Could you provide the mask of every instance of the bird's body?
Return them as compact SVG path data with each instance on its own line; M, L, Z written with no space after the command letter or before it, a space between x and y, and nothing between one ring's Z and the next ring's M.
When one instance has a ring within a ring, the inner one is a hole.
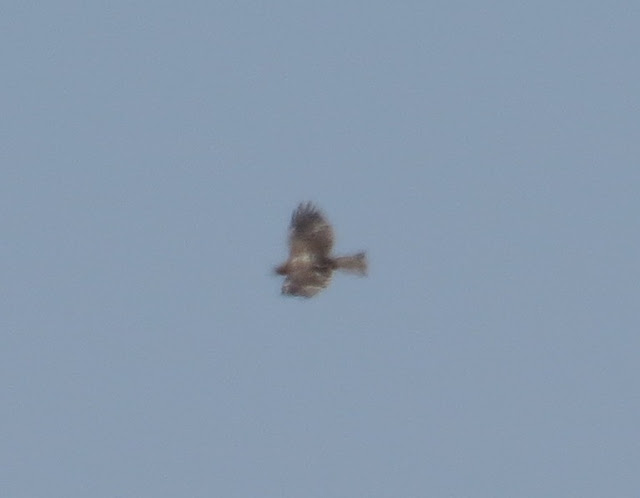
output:
M320 211L311 203L301 203L294 212L291 219L289 238L289 259L275 269L277 274L286 276L282 289L283 294L307 297L312 297L329 285L334 270L341 270L364 276L367 271L367 264L366 257L364 252L350 256L334 257L331 254L334 238L332 227Z

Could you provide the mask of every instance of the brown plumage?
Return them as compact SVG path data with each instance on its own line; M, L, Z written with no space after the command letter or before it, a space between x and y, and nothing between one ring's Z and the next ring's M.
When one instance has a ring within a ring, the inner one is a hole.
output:
M277 274L286 276L282 289L282 294L306 297L312 297L329 285L334 270L341 270L362 276L366 275L367 269L366 257L364 252L350 256L332 257L331 252L334 240L333 229L324 216L311 202L300 204L292 215L289 234L289 257L287 261L279 266L275 270Z

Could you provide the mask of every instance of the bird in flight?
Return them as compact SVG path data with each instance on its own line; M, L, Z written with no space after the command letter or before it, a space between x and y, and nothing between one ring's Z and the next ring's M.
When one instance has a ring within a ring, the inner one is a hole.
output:
M361 276L365 276L367 272L367 262L365 253L361 252L353 255L336 257L332 256L331 252L334 240L333 229L320 210L310 202L301 203L293 213L290 224L288 243L289 247L289 256L287 260L275 269L276 274L286 276L282 288L282 294L304 297L308 298L314 296L329 285L334 270L340 270Z

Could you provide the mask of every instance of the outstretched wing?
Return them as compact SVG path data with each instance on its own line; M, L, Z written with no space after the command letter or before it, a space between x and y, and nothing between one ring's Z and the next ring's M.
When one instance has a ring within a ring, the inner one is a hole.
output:
M334 239L332 227L323 215L311 202L300 204L293 214L291 220L289 240L290 252L290 258L297 258L301 257L307 260L319 260L328 257L332 248Z
M329 285L332 273L330 270L319 271L311 269L304 271L299 271L290 273L285 280L282 287L282 293L285 294L306 297L312 297Z

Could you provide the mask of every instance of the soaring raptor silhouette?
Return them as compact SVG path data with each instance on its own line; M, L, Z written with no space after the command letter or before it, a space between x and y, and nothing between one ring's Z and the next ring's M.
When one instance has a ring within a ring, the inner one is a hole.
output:
M334 270L341 270L362 276L367 274L367 262L365 253L361 252L351 256L333 257L331 251L334 240L333 229L324 216L310 201L299 205L292 215L289 234L289 259L275 269L277 274L287 276L282 286L282 294L300 296L308 298L313 296L329 285Z

